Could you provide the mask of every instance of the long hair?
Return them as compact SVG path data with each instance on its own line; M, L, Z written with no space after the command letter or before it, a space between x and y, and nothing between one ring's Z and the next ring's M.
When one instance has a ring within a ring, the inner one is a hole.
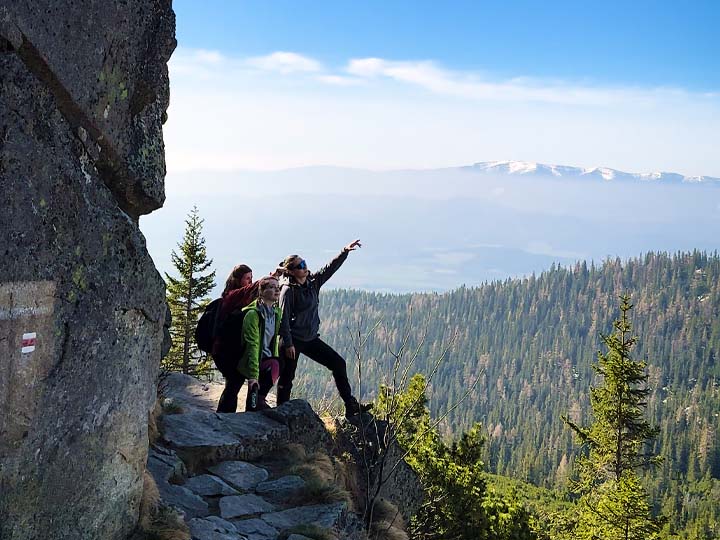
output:
M244 264L239 264L233 268L226 280L225 287L223 295L233 290L237 289L241 287L240 283L243 276L248 273L251 273L252 271L250 267Z
M295 281L289 270L290 267L294 265L297 261L301 259L300 255L294 254L293 255L289 255L281 262L279 266L282 270L284 276L288 278L291 283Z

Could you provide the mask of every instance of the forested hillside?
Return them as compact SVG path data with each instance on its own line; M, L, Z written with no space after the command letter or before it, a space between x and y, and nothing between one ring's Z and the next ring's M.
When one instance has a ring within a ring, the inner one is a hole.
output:
M363 393L369 395L390 371L392 356L387 352L398 347L403 333L410 327L412 343L421 347L415 369L427 373L447 345L453 346L435 376L429 396L431 409L437 414L459 399L474 379L480 380L466 401L449 415L443 431L452 436L479 420L487 429L487 464L490 471L524 480L539 486L563 489L577 450L571 435L560 419L564 414L576 421L587 422L589 387L597 382L590 366L600 345L599 333L609 333L618 314L619 294L629 292L633 301L632 322L639 339L635 356L647 360L651 393L648 406L651 421L662 429L655 448L666 460L647 480L653 502L671 518L671 526L703 526L698 520L717 520L720 471L720 364L720 257L698 252L679 254L651 253L631 261L609 260L599 266L580 263L572 268L554 267L539 276L490 283L477 287L463 287L446 294L392 295L343 290L324 292L321 298L324 335L347 356L351 368L356 368L352 336L382 320L362 349ZM305 363L298 371L303 394L334 396L330 375Z

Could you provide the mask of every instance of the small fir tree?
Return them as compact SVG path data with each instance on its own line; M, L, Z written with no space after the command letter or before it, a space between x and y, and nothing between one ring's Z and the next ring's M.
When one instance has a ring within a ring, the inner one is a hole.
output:
M597 540L649 540L657 537L660 522L652 516L647 494L638 477L638 471L649 468L661 460L651 451L649 443L658 435L658 429L652 427L644 417L646 402L650 390L647 386L646 362L634 360L631 356L631 351L638 339L632 335L632 328L628 315L633 306L628 295L621 296L620 318L613 323L614 333L600 336L608 352L598 352L598 361L591 367L604 379L599 387L592 388L590 397L594 421L589 427L580 427L563 416L564 422L574 431L590 452L577 460L578 479L573 483L573 490L580 495L579 512L572 537Z
M173 249L171 256L172 262L180 277L173 277L166 273L167 293L167 300L172 316L172 325L170 331L174 343L162 364L163 369L199 376L209 374L211 367L208 355L199 350L194 340L194 333L199 317L210 300L207 296L215 285L215 270L203 276L213 263L212 259L208 259L204 239L202 235L202 225L204 220L200 219L197 207L193 207L185 222L186 228L182 242L178 244L179 254Z
M412 538L419 540L531 540L536 538L530 527L530 516L524 507L514 498L498 494L487 487L482 459L484 439L481 425L477 423L449 445L443 441L437 429L437 423L431 419L425 390L427 386L425 376L415 373L404 392L394 392L386 386L381 386L375 411L380 417L386 417L397 433L397 442L409 451L404 459L418 475L424 488L424 502L417 514L412 518L410 529Z

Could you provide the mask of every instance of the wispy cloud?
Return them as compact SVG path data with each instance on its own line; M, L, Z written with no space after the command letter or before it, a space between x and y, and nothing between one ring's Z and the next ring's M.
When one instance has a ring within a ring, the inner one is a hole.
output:
M312 58L292 52L278 51L265 56L253 57L247 59L245 63L249 66L264 70L277 72L286 74L297 73L315 73L323 71L323 67L320 62Z
M515 78L504 81L485 80L478 74L471 71L446 70L432 61L395 61L379 58L351 59L346 68L347 73L367 79L386 78L420 87L437 94L475 100L484 100L518 102L542 102L558 104L606 106L610 104L631 101L653 101L660 97L668 98L681 96L685 94L684 90L663 88L644 89L583 86L571 82L534 80L526 77Z
M453 70L432 61L400 61L381 58L353 58L334 65L295 51L276 51L263 56L231 56L218 51L178 48L170 61L172 100L165 132L170 170L207 169L270 169L323 164L375 169L400 168L433 168L468 164L480 161L516 159L583 166L606 165L625 170L675 170L686 174L720 176L720 165L715 146L720 110L720 96L681 89L612 87L575 81L535 80L522 77L503 79L479 71ZM506 196L498 190L493 196Z
M318 81L331 85L338 86L355 86L363 84L365 82L362 78L344 76L340 75L319 75L317 78Z

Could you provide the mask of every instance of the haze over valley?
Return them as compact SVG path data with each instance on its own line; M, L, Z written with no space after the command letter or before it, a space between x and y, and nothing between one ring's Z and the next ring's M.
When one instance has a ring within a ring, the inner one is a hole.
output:
M374 171L334 167L308 167L269 172L238 171L234 172L203 171L168 174L168 199L164 208L140 220L151 254L161 271L170 271L170 251L177 245L186 215L195 203L203 219L209 257L214 259L220 281L239 261L249 263L257 273L269 272L280 259L290 253L299 253L308 259L311 269L320 267L351 239L361 238L365 247L354 255L328 285L382 291L445 291L456 287L542 272L555 263L566 265L581 260L600 262L608 257L629 258L648 251L715 250L720 229L720 180L712 177L687 177L671 173L628 173L608 168L589 169L523 162L482 162L471 166L426 170Z

